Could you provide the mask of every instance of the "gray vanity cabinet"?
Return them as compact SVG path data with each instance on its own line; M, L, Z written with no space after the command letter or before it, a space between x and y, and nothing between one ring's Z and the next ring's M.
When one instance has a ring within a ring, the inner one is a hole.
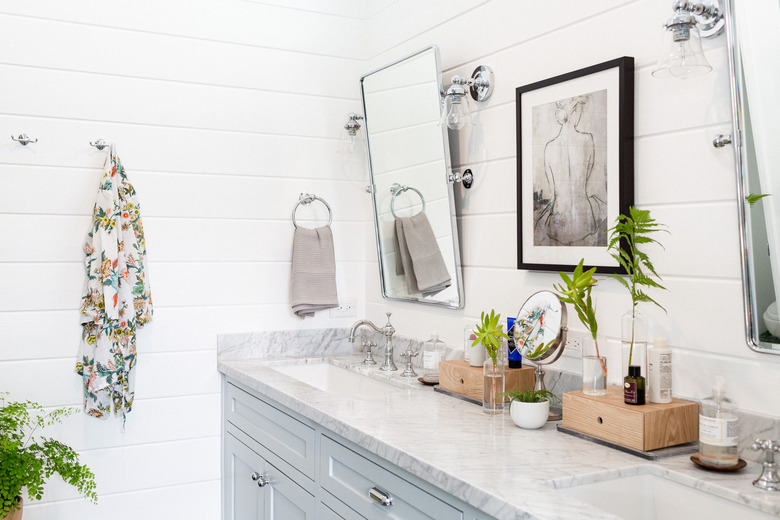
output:
M286 475L228 432L225 436L225 480L224 484L226 520L314 520L316 516L316 499Z
M261 519L294 520L490 520L475 509L432 485L348 441L337 434L228 378L224 384L223 473L223 520L254 520Z

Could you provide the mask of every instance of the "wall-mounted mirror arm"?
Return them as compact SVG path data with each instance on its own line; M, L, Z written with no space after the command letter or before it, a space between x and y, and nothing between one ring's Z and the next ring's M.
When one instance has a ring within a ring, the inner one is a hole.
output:
M448 174L448 182L452 183L452 184L460 182L464 187L464 188L468 189L472 186L474 179L474 175L470 169L466 169L462 174L459 172L452 172Z

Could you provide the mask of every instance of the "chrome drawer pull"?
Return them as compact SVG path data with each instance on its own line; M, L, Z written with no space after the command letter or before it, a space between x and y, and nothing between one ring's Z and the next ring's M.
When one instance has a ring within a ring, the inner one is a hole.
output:
M392 505L392 497L386 492L376 487L372 487L369 492L369 497L381 505L387 507Z
M257 482L258 486L259 487L263 487L269 483L269 482L264 476L257 472L254 472L251 476L252 480Z

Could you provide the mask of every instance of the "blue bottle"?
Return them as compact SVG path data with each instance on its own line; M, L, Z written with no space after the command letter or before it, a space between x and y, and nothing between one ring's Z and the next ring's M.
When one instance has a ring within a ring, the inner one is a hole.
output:
M516 348L516 345L514 339L514 328L515 318L507 317L507 335L509 336L508 345L508 368L522 368L522 358L520 350Z

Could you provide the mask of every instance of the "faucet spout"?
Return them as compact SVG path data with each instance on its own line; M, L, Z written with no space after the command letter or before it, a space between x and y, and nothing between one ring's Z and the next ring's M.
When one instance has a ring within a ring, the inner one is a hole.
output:
M371 328L375 331L385 336L385 360L378 370L385 371L394 371L398 370L394 362L393 355L392 335L394 334L395 330L390 322L391 313L387 311L387 322L384 327L380 329L370 321L365 319L359 320L352 325L348 339L349 343L354 343L355 337L358 329L362 326L366 326Z
M354 343L355 337L358 329L362 326L368 326L377 332L381 334L383 331L375 326L371 321L363 319L358 321L353 324L349 334L348 340L350 343Z

